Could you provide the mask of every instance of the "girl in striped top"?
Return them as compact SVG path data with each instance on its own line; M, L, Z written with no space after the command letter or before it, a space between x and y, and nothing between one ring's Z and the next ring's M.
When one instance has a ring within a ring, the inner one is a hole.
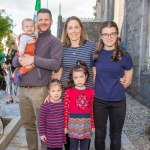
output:
M66 140L65 142L64 125L64 101L60 98L62 93L62 86L59 80L57 79L52 79L49 85L49 102L46 102L41 105L40 111L39 126L39 130L41 141L47 145L47 150L62 150L63 146L63 144L65 144Z

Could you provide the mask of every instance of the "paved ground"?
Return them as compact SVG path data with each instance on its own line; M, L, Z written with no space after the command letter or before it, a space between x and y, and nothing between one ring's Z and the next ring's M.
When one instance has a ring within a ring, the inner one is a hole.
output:
M7 116L12 117L20 116L19 107L19 105L17 103L5 104L7 99L7 94L5 92L1 91L0 92L0 112L1 112L5 113L2 115L9 117ZM12 139L6 149L7 150L28 150L27 148L27 144L26 144L24 128L22 127L21 127ZM130 150L134 149L131 147L133 146L132 144L124 133L123 132L122 139L122 144L123 150ZM94 136L92 139L91 146L90 150L94 150ZM105 149L109 150L109 140L107 136L106 144L107 142L106 146L107 148ZM17 98L14 95L14 101L16 101Z

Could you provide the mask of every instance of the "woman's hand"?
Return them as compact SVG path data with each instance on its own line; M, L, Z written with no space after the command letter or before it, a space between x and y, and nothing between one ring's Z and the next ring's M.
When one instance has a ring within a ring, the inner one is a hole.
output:
M130 86L131 82L132 82L133 72L133 68L129 70L125 70L125 74L123 78L120 78L120 81L122 85L123 85L125 89L129 86Z
M46 142L46 136L44 135L42 136L40 136L41 141Z
M125 75L121 78L120 79L120 83L124 85L124 84L126 81L126 76Z
M64 134L67 134L68 132L67 128L64 129Z
M94 133L95 132L95 128L92 128L92 132Z

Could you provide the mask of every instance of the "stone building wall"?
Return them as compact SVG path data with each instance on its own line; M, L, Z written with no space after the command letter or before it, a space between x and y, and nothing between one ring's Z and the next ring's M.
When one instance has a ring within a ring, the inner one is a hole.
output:
M121 31L122 25L124 14L124 1L126 0L115 0L114 9L114 20L117 24L119 29L119 31Z
M99 33L100 23L101 22L95 21L91 22L83 22L83 24L88 35L88 37L89 39L97 42L99 37Z
M100 21L96 21L95 19L91 18L80 18L82 23L83 23L83 24L88 35L89 40L92 40L97 42L99 37L99 31L100 25ZM64 21L65 23L66 19L62 19L62 16L58 16L58 20L57 33L57 37L60 38L61 38L62 31L64 26Z
M114 20L118 25L121 31L121 38L132 57L134 66L134 73L132 85L128 88L128 92L142 103L147 106L150 107L150 67L148 70L148 58L150 55L149 50L150 52L150 0L117 0L113 1L109 1L114 4L114 12L111 13L114 14ZM101 4L101 15L102 21L109 20L108 14L110 13L110 9L109 8L113 6L113 5L109 6L108 0L102 0Z
M123 40L124 41L128 51L129 51L133 59L134 67L134 71L133 82L128 91L131 94L135 97L141 97L142 93L141 92L141 88L144 81L140 79L142 79L142 73L146 70L147 70L148 50L148 43L147 39L148 35L149 7L149 0L138 0L140 1L134 0L125 0L124 13L123 23L122 28L122 32L121 36ZM140 100L138 101L144 101L142 100L138 99Z
M113 20L114 18L114 7L115 1L113 0L101 0L101 4L100 2L101 8L101 13L100 11L101 15L100 16L101 20L100 21L102 22L108 20Z
M99 20L101 20L100 16L101 18L100 13L101 15L101 0L96 0L96 4L95 9L96 10L95 15L95 20L101 21Z

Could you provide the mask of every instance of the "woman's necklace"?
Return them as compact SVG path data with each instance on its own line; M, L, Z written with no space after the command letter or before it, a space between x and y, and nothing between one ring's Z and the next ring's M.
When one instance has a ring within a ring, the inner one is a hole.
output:
M76 55L78 53L79 47L71 47L72 53L74 55Z

